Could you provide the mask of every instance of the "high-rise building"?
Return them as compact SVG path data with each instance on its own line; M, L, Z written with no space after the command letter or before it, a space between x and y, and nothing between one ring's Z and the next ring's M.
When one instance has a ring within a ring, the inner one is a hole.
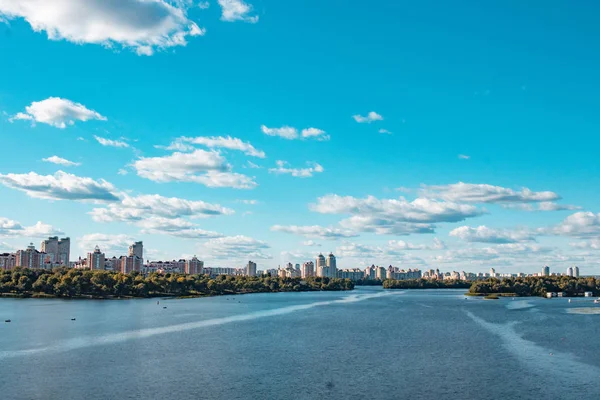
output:
M580 267L576 266L574 268L574 277L579 277L580 273L579 268Z
M301 271L301 277L304 278L310 277L315 275L314 264L311 260L302 264Z
M566 273L567 276L572 277L574 276L574 271L572 267L568 267Z
M45 264L60 265L69 266L70 258L70 238L68 237L60 239L56 236L50 237L48 239L41 242L41 252L46 253L43 262Z
M4 253L0 254L0 270L8 270L13 269L16 265L16 254L14 253Z
M256 276L257 266L258 265L254 262L250 261L247 262L245 274L248 276Z
M326 263L325 258L323 254L319 254L316 260L316 264L315 268L316 276L321 277L325 276L324 273L324 268L326 268Z
M381 266L376 268L376 279L381 280L381 281L386 280L387 276L386 272L386 268Z
M550 270L549 266L545 266L542 270L542 276L550 276Z
M129 246L129 251L128 256L136 256L140 259L143 260L143 243L142 241L138 241Z
M185 261L185 273L188 274L195 275L202 274L204 265L203 261L198 260L198 259L195 255L194 257L190 259Z
M105 254L101 252L97 245L92 253L88 253L86 263L88 269L93 270L104 270L106 261Z
M135 255L130 256L120 256L120 269L122 273L128 274L135 271L139 272L142 268L142 259Z
M20 267L24 267L34 269L45 268L44 259L45 253L39 252L31 242L26 250L21 250L17 251L16 256L16 266ZM51 268L51 265L48 267Z
M332 252L327 257L326 261L326 265L328 268L328 274L327 276L331 278L335 278L337 275L337 270L336 259Z

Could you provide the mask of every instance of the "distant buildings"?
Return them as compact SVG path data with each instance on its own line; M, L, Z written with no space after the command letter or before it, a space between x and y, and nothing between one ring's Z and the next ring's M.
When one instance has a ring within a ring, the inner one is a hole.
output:
M41 252L45 254L44 264L51 264L54 266L70 266L70 238L68 237L60 239L56 236L47 239L41 242Z
M331 252L326 258L321 254L319 254L316 260L316 276L320 277L324 277L335 278L337 275L337 265L335 256Z
M550 276L550 268L548 266L544 266L546 267L543 267L542 272L542 276Z
M248 276L252 276L252 277L257 275L257 265L255 262L249 261L246 267L246 275Z
M88 253L87 258L86 264L88 269L93 270L104 270L106 262L105 254L101 252L97 245L92 253Z
M314 263L311 261L302 264L301 271L301 276L303 279L309 277L315 276L315 272Z
M131 257L138 257L142 262L143 264L143 241L138 241L140 242L136 242L129 246L128 256Z
M34 243L30 243L26 250L18 250L16 254L16 263L15 263L17 267L23 267L33 269L37 269L44 268L44 261L45 253L42 253L35 249Z
M0 254L0 269L6 270L10 270L16 266L16 254L12 253L4 253Z
M572 267L568 267L567 270L566 275L570 277L573 277L574 275L574 271Z
M188 260L186 260L185 265L185 273L188 274L195 275L204 273L203 272L204 266L204 262L199 260L195 255L192 259ZM255 266L256 268L256 263Z

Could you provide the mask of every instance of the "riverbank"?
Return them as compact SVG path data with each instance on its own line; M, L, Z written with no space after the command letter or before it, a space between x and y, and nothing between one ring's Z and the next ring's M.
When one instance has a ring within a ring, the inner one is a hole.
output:
M36 270L18 268L8 271L0 271L0 297L21 298L58 298L81 299L112 299L202 297L258 293L298 292L321 291L344 291L354 289L354 283L347 279L312 277L306 279L296 278L233 276L222 276L212 277L205 275L164 274L153 273L145 275L136 272L129 274L99 270L97 271L60 268L52 270Z

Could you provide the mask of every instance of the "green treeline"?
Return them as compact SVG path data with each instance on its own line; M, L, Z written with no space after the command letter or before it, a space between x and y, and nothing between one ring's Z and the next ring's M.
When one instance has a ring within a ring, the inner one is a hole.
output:
M388 279L383 282L384 289L467 289L471 287L471 283L466 281L454 280L430 280L424 279L402 280L394 280Z
M354 284L349 279L309 278L304 280L296 278L230 276L223 275L213 278L206 275L163 274L152 273L145 276L136 272L129 274L99 270L94 271L63 268L58 268L51 270L37 270L17 268L7 271L0 270L0 294L12 296L59 297L71 298L84 297L100 298L127 297L207 296L250 293L353 290Z
M498 279L492 278L482 281L477 281L473 282L469 290L470 294L492 294L513 293L519 296L545 296L547 292L564 292L568 296L581 296L585 292L591 292L596 296L600 295L600 281L592 277L580 277L578 278L566 276L552 276L548 277L527 277Z

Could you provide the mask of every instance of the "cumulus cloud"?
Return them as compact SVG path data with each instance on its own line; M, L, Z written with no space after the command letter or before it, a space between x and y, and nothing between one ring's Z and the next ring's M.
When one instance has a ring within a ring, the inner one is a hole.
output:
M84 253L92 251L96 245L99 246L100 250L105 253L107 257L126 255L128 251L128 247L136 240L132 237L124 234L117 234L113 235L100 233L93 233L84 235L76 239L79 249Z
M401 240L390 240L388 243L389 248L397 250L423 250L428 249L428 246L423 244L415 244Z
M310 205L310 210L325 214L350 214L350 217L341 221L340 225L345 228L356 231L369 232L380 234L407 235L414 233L435 233L435 223L448 222L459 222L472 217L481 216L484 212L471 205L440 201L423 198L418 198L410 202L402 197L395 199L380 199L370 196L361 199L350 196L342 196L331 194L317 199L316 203Z
M23 174L0 174L0 183L10 188L23 191L31 197L55 200L93 201L106 202L117 201L119 198L115 187L111 184L103 179L97 180L87 177L81 177L61 171L57 171L54 175L40 175L34 172Z
M558 204L554 202L541 202L536 204L526 203L522 203L502 204L503 208L520 210L523 211L529 211L533 212L540 211L544 212L557 211L562 211L577 210L582 208L574 205L566 205Z
M382 134L391 134L393 133L386 129L379 129L379 131L378 132Z
M263 133L269 136L278 136L290 140L298 138L298 133L297 129L293 127L285 126L278 128L270 128L262 124L261 129Z
M203 230L187 220L180 218L150 217L137 221L136 225L140 227L143 234L163 234L180 238L197 239L217 238L225 236L217 232Z
M330 140L330 136L326 134L327 133L323 130L317 128L312 127L304 129L301 132L301 136L304 138L314 138L318 140L325 141Z
M425 261L420 257L406 255L405 253L389 246L385 247L346 242L336 248L336 256L341 259L348 258L358 259L360 263L364 265L379 264L387 265L390 264L399 264L408 268L420 268L426 265Z
M238 150L249 156L261 158L265 158L266 156L264 151L256 149L251 143L242 141L241 139L229 136L225 137L221 136L215 136L213 137L181 137L172 142L168 147L163 148L167 150L184 151L193 151L195 148L191 145L199 145L211 148L223 148L231 150Z
M316 173L321 173L325 170L319 163L306 162L309 167L305 168L290 168L288 163L284 161L279 160L275 162L278 167L269 169L269 173L278 174L288 174L292 176L297 177L303 178L312 177Z
M132 165L137 172L138 176L157 182L193 182L202 184L208 187L231 187L241 189L249 189L254 188L256 184L251 177L241 174L230 172L231 167L221 155L215 151L196 150L191 153L176 152L170 155L162 157L143 157L135 161Z
M490 261L495 265L510 265L531 262L538 265L550 260L549 258L544 258L544 255L550 255L554 249L535 244L525 243L505 243L483 248L477 247L449 250L440 255L432 256L431 261L438 263L443 263L479 265L490 265Z
M342 238L357 237L357 234L350 231L328 227L324 227L316 225L312 226L297 226L293 225L289 226L273 225L270 230L277 232L281 232L299 235L311 238L317 238L334 240Z
M218 4L222 7L222 12L221 19L228 22L241 21L252 23L258 22L259 18L257 15L250 15L253 10L252 6L248 4L241 0L218 0Z
M50 40L64 40L78 44L86 43L103 45L108 48L129 48L135 50L138 55L151 55L158 49L165 49L177 46L186 46L188 37L205 35L205 30L187 18L186 12L187 2L177 2L161 0L21 0L0 0L0 16L8 20L22 18L27 21L35 32L45 32Z
M63 235L64 232L40 221L38 221L35 225L29 226L23 226L18 222L4 217L0 217L0 237L33 237L37 238L41 237L59 235Z
M592 238L592 239L584 241L570 243L571 246L575 248L589 250L600 250L600 239L598 238Z
M534 241L535 237L532 233L526 230L518 230L496 229L487 227L482 225L478 227L461 226L451 231L448 235L470 242L493 243L501 244L510 243L515 243L527 241Z
M27 106L25 112L21 112L12 117L9 121L20 120L29 120L29 121L47 124L62 129L66 128L69 125L74 125L75 121L81 121L98 120L105 121L108 119L95 111L88 109L83 105L69 100L56 97L52 97L38 102L33 102L31 105ZM2 0L0 0L0 10L2 7Z
M361 123L370 123L375 121L379 121L383 120L383 117L379 114L373 111L370 111L366 116L358 115L354 115L353 118L356 122Z
M519 192L509 188L484 184L472 184L459 182L455 184L443 185L424 186L421 192L427 197L457 202L484 203L519 203L542 202L547 202L560 199L559 195L551 191L535 192L527 188L523 188Z
M600 214L595 214L592 212L578 212L569 216L556 226L548 229L543 230L544 233L548 233L568 236L583 237L600 235Z
M201 245L201 250L205 251L209 256L216 259L233 260L237 261L242 260L246 261L252 259L272 259L272 256L264 251L270 248L268 243L245 236L240 235L211 239Z
M125 194L120 203L109 204L106 208L94 208L90 213L93 219L98 222L111 222L118 221L129 222L142 221L150 217L176 218L183 217L201 218L224 215L230 215L234 213L234 210L215 204L207 203L203 201L191 200L173 197L164 197L156 194L154 195L143 195L132 197Z
M323 246L321 244L316 242L312 240L307 240L302 243L304 246L311 247L319 247Z
M78 166L82 164L80 163L70 161L64 158L59 157L55 155L50 157L42 159L42 161L55 164L66 166L66 167L71 166Z
M123 141L117 140L113 140L101 137L94 135L94 137L97 142L103 146L121 148L126 148L130 147L129 144Z

